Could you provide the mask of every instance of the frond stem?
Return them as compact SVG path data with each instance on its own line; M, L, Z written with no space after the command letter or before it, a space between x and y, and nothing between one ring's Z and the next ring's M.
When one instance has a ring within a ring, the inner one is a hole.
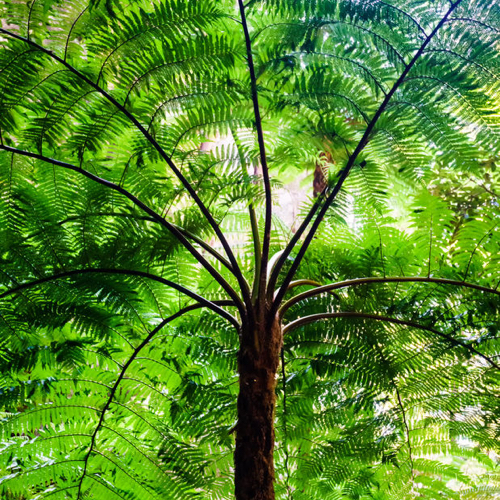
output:
M156 150L179 180L200 209L202 213L218 237L234 269L234 272L240 286L244 301L249 311L252 306L247 282L244 278L233 252L219 225L189 182L177 167L161 146L139 121L121 104L111 95L105 90L66 61L58 56L52 51L30 40L3 28L0 28L0 32L15 39L22 41L36 48L64 66L100 94L124 114Z
M1 299L27 289L32 288L44 283L53 281L64 278L89 274L104 274L117 275L136 276L153 280L175 289L200 303L196 307L206 307L212 310L231 323L237 328L239 327L237 320L223 309L214 301L210 301L180 285L164 278L141 271L122 269L96 268L84 268L86 269L73 270L52 275L24 283L0 293L0 299ZM233 301L220 301L225 305L234 305ZM194 306L188 306L190 309Z
M425 277L370 277L366 278L360 278L339 282L318 287L301 293L293 297L283 304L280 309L280 316L283 317L287 310L301 301L330 291L349 287L375 283L400 283L407 282L412 283L416 282L431 283L469 288L488 293L492 293L500 296L500 291L495 289L463 281L453 280L443 278Z
M86 6L79 14L74 21L71 26L66 39L64 55L64 61L66 61L67 57L68 46L69 44L71 34L75 26L81 17L84 15L88 8L88 6Z
M84 459L84 465L82 475L78 487L77 500L80 499L83 481L86 476L87 472L88 463L90 456L94 450L97 435L104 422L104 417L106 412L109 408L114 398L116 391L128 368L140 352L161 329L169 323L186 313L198 308L205 306L199 303L184 308L164 320L148 334L146 338L138 345L130 357L124 365L117 379L101 412L99 420L93 434L92 435L89 449Z
M273 265L271 274L268 283L268 295L274 294L277 281L282 268L289 257L293 249L300 239L300 238L305 231L323 202L326 194L326 189L315 199L314 204L284 250L281 251L275 264Z
M37 154L0 144L0 148L13 153L41 160L63 168L75 171L98 183L114 190L124 195L137 206L170 231L177 240L199 261L211 275L223 288L233 300L237 306L243 319L246 313L244 306L235 290L230 285L220 274L196 249L187 239L178 228L169 222L141 201L131 193L122 187L112 182L97 176L75 165L64 162Z
M132 214L116 212L98 212L96 213L87 213L83 215L73 216L67 218L57 223L59 226L82 219L94 216L97 217L117 217L132 218L130 219L159 223L156 219L146 216L135 216ZM200 246L223 264L228 270L232 271L233 269L230 262L210 245L202 239L189 231L175 224L170 224L175 227L187 238L196 242ZM42 233L44 231L38 231L26 237L26 239L34 238Z
M408 424L406 412L404 407L402 401L400 394L399 389L394 379L392 379L392 383L394 387L397 397L399 406L401 410L403 423L406 431L407 443L408 451L409 455L409 459L411 467L412 480L414 480L415 473L414 472L414 465L413 454L410 437L410 429Z
M255 265L254 280L252 290L252 301L255 301L258 294L262 258L260 237L257 218L255 208L253 203L250 203L248 208L254 248L254 259ZM244 175L249 175L246 160L243 152L241 149L241 142L238 137L236 132L231 126L231 132L236 145L243 172Z
M306 237L284 280L283 285L278 293L272 306L271 315L277 311L284 297L287 288L298 268L323 219L328 210L345 182L359 155L363 151L369 140L371 134L380 117L389 103L391 98L396 92L440 28L444 25L451 14L463 0L456 0L452 5L420 47L385 97L366 129L354 152L350 156L345 166L341 172L338 181L326 199L314 221L309 232ZM289 244L286 249L282 257L288 257L294 247ZM277 265L274 273L279 273L280 269ZM316 204L311 211L317 211Z
M250 73L252 100L260 155L260 159L263 176L265 195L265 221L260 268L259 283L259 297L261 301L265 300L266 284L267 268L269 257L269 253L271 234L272 210L272 202L271 189L264 137L258 99L257 82L253 60L251 41L245 14L245 7L242 0L238 0L241 20L245 38L248 68ZM260 312L263 313L263 302L261 302Z
M368 319L406 326L430 332L446 340L451 344L455 346L460 346L472 353L484 359L492 367L500 371L500 366L485 355L470 345L436 329L422 325L418 323L376 314L350 311L346 312L322 313L302 317L286 325L283 329L283 336L297 328L318 321L339 318L351 318Z
M415 479L413 454L410 437L410 430L407 418L406 411L403 404L399 389L394 376L392 375L390 370L391 366L389 361L384 354L383 349L376 343L374 343L375 348L379 354L382 362L387 366L388 375L390 379L390 382L393 386L395 390L399 406L401 411L403 424L405 428L407 444L409 456L409 460L411 467L411 472L412 482Z

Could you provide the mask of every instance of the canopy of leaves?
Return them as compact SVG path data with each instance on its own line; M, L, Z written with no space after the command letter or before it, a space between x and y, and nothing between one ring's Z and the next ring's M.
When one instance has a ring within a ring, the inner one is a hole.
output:
M259 246L263 238L265 193L260 177L262 167L245 36L238 7L233 0L0 0L0 496L9 500L158 499L227 499L233 496L232 463L236 414L238 327L257 274ZM349 164L349 175L329 209L280 305L285 331L276 416L276 495L283 499L500 499L500 276L499 143L500 107L500 3L496 0L251 0L245 5L271 183L276 189L320 163L331 190ZM283 250L306 213L319 205L311 196L291 228L275 217L272 222L271 255ZM293 250L278 278L278 289L298 250Z

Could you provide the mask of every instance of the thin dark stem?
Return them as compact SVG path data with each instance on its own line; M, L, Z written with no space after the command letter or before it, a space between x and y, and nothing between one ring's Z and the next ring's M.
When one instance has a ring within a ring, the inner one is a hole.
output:
M291 253L293 249L300 239L300 238L307 228L324 200L326 192L326 188L316 199L314 204L286 247L281 253L272 271L268 284L268 298L271 298L274 293L276 285L280 272Z
M252 309L249 286L243 276L236 259L229 244L221 230L219 225L189 182L177 167L166 152L140 122L121 104L111 95L96 83L86 76L63 59L50 50L28 39L0 27L0 33L3 33L13 38L24 42L36 48L61 64L104 97L127 117L155 149L180 181L186 190L198 206L219 239L232 265L248 310Z
M43 498L46 498L54 494L58 494L58 493L72 489L74 489L78 487L78 485L75 485L67 487L63 488L59 488L51 491L49 493L45 494Z
M354 59L324 52L314 51L312 54L315 56L319 56L327 58L332 58L350 63L355 66L363 70L370 78L375 84L378 89L379 89L385 96L386 92L379 80L377 80L367 67L363 65ZM274 58L267 61L268 64L288 56L292 57L301 55L310 54L309 52L301 51L295 51ZM315 95L322 95L322 93L315 93Z
M476 24L490 30L495 32L496 33L500 33L500 30L488 24L475 19L463 17L458 17L460 18L452 18L447 21L450 23L457 22L463 22Z
M254 245L254 252L255 270L254 281L252 289L252 300L255 301L258 296L258 293L260 285L260 280L262 260L262 252L257 218L254 206L251 203L249 206L249 214L251 226L253 243Z
M117 389L125 374L130 365L141 351L162 328L172 321L186 313L204 306L201 304L194 304L182 309L164 320L148 334L146 338L137 346L130 357L125 364L124 364L118 377L101 412L100 417L94 432L91 437L91 441L89 449L84 459L84 465L82 475L78 487L77 500L80 499L83 481L86 476L89 459L94 449L97 435L104 422L104 417L112 402Z
M27 40L30 40L30 28L32 11L37 0L32 0L31 4L29 8L28 18L27 23Z
M161 277L146 272L133 270L121 269L95 268L84 268L86 269L73 270L48 276L25 283L20 284L4 292L0 293L0 299L4 298L30 288L35 287L41 284L64 278L89 274L102 274L117 275L136 276L156 281L170 287L199 302L199 307L206 307L212 310L231 323L237 328L239 327L237 320L214 302L206 299L194 292L176 283ZM230 301L222 301L222 305L235 305Z
M127 500L124 496L118 493L114 487L113 488L103 480L94 476L86 476L108 490L117 497L123 500Z
M382 349L376 341L373 345L379 354L382 362L386 365L388 374L390 381L393 386L395 390L399 406L401 410L403 423L406 433L407 443L409 455L409 460L411 467L411 472L412 480L414 480L414 464L413 455L410 437L410 429L408 423L405 409L403 405L402 400L399 389L394 376L392 375L390 361L386 357Z
M495 224L492 228L487 231L476 245L473 251L472 251L465 271L463 281L464 279L464 282L468 275L470 267L472 263L473 258L476 252L484 240L489 236L491 236L492 232L498 225L499 224Z
M258 294L262 256L261 251L262 253L260 238L258 223L255 208L253 203L250 203L248 208L254 248L254 261L255 265L254 280L252 288L252 300L254 304ZM241 143L236 131L231 126L231 132L233 136L233 139L236 145L243 174L248 176L249 174L246 160Z
M380 41L394 53L402 64L404 65L405 63L404 57L402 55L388 40L380 35L376 32L370 29L355 23L347 21L337 20L324 20L321 25L324 26L339 24L340 25L345 25L353 27L353 28L366 33ZM257 32L252 39L255 40L266 30L274 28L278 26L295 26L298 24L295 22L277 22L268 24Z
M260 267L259 286L259 297L261 301L260 308L261 313L263 313L263 306L266 295L266 288L267 268L269 257L269 253L271 234L272 210L272 202L271 189L262 124L258 100L257 81L253 60L251 41L245 14L245 7L242 0L238 0L239 7L242 25L245 37L248 68L249 68L251 84L251 91L260 157L265 193L265 220Z
M500 371L500 366L487 356L480 352L470 345L436 329L429 327L410 321L375 314L349 311L350 312L322 313L316 314L300 318L290 323L283 328L283 335L299 327L322 320L341 318L351 318L368 319L406 326L430 332L446 340L451 344L455 346L460 346L472 353L482 358L490 364L491 366Z
M280 353L281 363L281 369L283 396L283 444L285 459L284 465L285 469L286 479L286 487L288 495L288 498L292 498L290 485L289 456L287 442L287 405L286 382L286 369L285 362L284 349L282 348Z
M350 156L336 184L326 199L314 221L309 232L306 237L284 280L283 285L277 295L272 308L271 314L277 310L286 292L288 285L293 278L324 217L343 185L360 154L364 149L376 124L392 98L433 38L462 0L458 0L452 4L450 8L433 30L431 34L427 37L385 97L366 129L354 152ZM286 259L294 247L289 244L285 251ZM274 271L279 273L280 269L277 267ZM317 211L316 206L312 210Z
M197 236L189 231L179 226L172 224L172 226L176 227L185 237L192 240L218 260L230 271L234 274L234 269L232 265L225 257L215 250L212 246L207 243L201 238Z
M64 162L33 153L3 145L0 145L0 148L13 153L41 160L66 169L75 171L98 183L114 190L124 195L142 210L170 231L183 246L199 261L211 275L223 288L233 300L237 306L243 319L246 313L242 302L237 293L212 265L205 259L187 239L177 227L166 220L128 191L122 187L112 182L97 176L77 166Z
M411 472L412 478L414 481L414 465L413 454L410 437L410 430L407 419L406 412L404 408L398 387L394 379L392 379L392 383L395 389L398 401L398 404L401 410L403 423L406 431L408 451L409 455L409 459L411 467Z
M313 280L305 279L301 279L303 280L299 280L293 281L291 282L288 287L288 291L292 290L294 288L301 286L312 286L316 288L318 287L322 287L323 286L319 283ZM341 300L340 296L334 292L328 290L327 293L329 293L334 296L337 300ZM282 316L281 313L280 316Z
M94 216L97 217L107 217L105 216L130 218L134 220L139 220L157 223L159 222L152 217L144 216L135 216L132 214L116 212L98 212L96 213L87 213L83 215L73 216L67 218L57 223L60 227L61 226L67 223ZM194 241L224 265L228 270L232 271L232 267L229 261L201 238L181 227L174 224L171 225L174 226L187 238ZM33 238L41 234L44 231L38 231L26 237L26 240Z
M78 21L87 10L88 6L87 5L80 13L76 18L72 24L67 36L65 45L64 60L65 62L67 58L67 56L68 47L69 43L71 34L75 26Z
M442 285L446 285L469 288L492 294L500 295L500 291L479 285L462 281L452 280L443 278L425 277L369 277L344 281L315 288L296 295L283 304L280 310L280 315L283 316L289 308L303 300L330 291L349 287L375 283L394 283L411 282L436 283Z

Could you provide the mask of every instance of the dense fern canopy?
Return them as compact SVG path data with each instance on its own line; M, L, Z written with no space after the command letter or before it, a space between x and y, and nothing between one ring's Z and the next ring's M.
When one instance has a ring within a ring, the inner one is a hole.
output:
M275 498L297 500L500 499L500 179L497 167L500 149L500 3L496 0L269 0L192 0L0 0L0 483L0 497L10 500L71 500L228 499L234 496L233 455L238 427L238 352L247 327L264 303L279 319L283 335L276 389ZM279 206L286 185L299 177L308 199L299 207ZM324 190L313 198L310 175L316 170L323 178Z

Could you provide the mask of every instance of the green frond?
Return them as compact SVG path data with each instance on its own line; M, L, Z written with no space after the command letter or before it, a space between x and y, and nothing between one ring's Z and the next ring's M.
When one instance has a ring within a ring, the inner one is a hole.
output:
M0 0L0 295L0 496L6 500L161 499L228 499L233 497L234 451L239 429L242 360L247 339L277 311L284 330L282 364L276 374L274 481L277 499L387 500L500 498L499 456L500 450L499 236L500 14L498 1L348 0L251 0L243 2L244 22L237 1L190 0L34 0L18 2ZM286 189L296 190L297 206L288 206ZM249 345L260 348L257 335Z

